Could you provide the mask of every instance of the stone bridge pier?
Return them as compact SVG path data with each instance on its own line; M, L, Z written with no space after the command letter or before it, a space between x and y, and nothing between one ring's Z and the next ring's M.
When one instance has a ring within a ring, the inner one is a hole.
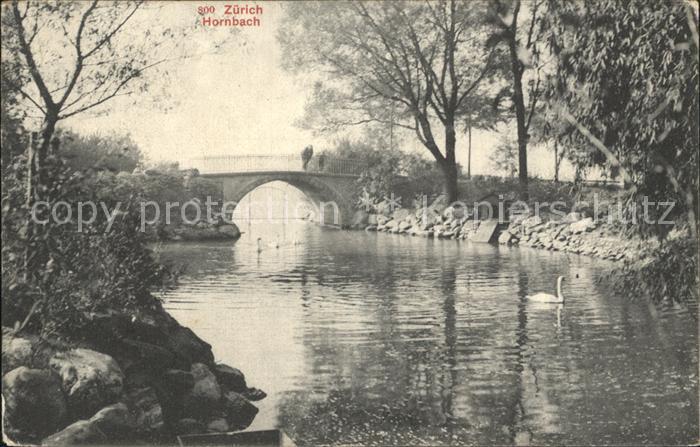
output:
M314 207L315 219L319 224L347 227L351 222L354 211L354 203L356 199L353 194L358 176L354 175L317 172L276 171L272 172L209 173L202 174L203 177L211 179L220 183L225 201L239 204L245 196L256 188L270 182L279 181L287 183L295 187L305 194ZM289 203L287 209L289 217L296 217L301 204ZM232 212L231 206L226 210Z

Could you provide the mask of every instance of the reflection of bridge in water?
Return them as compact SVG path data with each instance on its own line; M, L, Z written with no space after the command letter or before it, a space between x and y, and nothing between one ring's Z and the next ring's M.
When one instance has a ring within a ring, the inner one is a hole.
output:
M328 224L347 225L352 217L356 181L365 166L359 161L321 155L314 155L305 168L300 155L246 155L237 156L204 157L191 160L190 166L197 169L201 175L220 182L225 201L239 203L250 192L258 187L271 182L280 181L290 184L300 190L309 198L317 212L319 222Z

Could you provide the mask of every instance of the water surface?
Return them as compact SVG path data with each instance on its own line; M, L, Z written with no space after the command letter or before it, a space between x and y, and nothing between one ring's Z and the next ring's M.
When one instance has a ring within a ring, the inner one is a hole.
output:
M326 230L310 225L276 225L264 222L241 228L247 232L236 243L181 243L158 246L162 258L189 265L179 287L165 296L167 309L211 344L217 360L243 369L250 384L268 392L251 429L279 427L299 444L523 444L690 444L698 439L698 389L697 322L681 309L657 309L642 299L631 301L612 294L595 282L612 265L606 262L569 254L385 234ZM557 307L528 304L524 295L543 291L553 293L557 275L567 276L564 291L566 302L557 319ZM262 236L264 249L258 254L255 239ZM279 238L279 249L266 246Z

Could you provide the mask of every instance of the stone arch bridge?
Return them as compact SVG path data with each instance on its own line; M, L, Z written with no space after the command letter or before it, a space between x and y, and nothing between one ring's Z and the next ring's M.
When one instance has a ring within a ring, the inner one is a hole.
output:
M353 215L356 198L353 194L355 184L363 167L358 161L329 157L314 156L305 168L299 155L282 155L280 156L235 156L205 157L192 160L191 167L197 169L201 176L214 180L220 183L225 201L239 203L250 192L262 185L275 181L282 181L295 187L305 194L313 205L316 213L317 220L320 224L343 226L349 225Z

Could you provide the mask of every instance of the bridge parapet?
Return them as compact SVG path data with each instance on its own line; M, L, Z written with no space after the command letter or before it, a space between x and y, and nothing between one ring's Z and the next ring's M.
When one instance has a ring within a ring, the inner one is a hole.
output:
M198 169L201 174L228 174L258 172L298 172L321 173L340 175L359 176L365 167L364 163L354 160L328 156L316 155L312 157L305 168L300 155L243 155L239 156L213 156L190 159L190 166Z

